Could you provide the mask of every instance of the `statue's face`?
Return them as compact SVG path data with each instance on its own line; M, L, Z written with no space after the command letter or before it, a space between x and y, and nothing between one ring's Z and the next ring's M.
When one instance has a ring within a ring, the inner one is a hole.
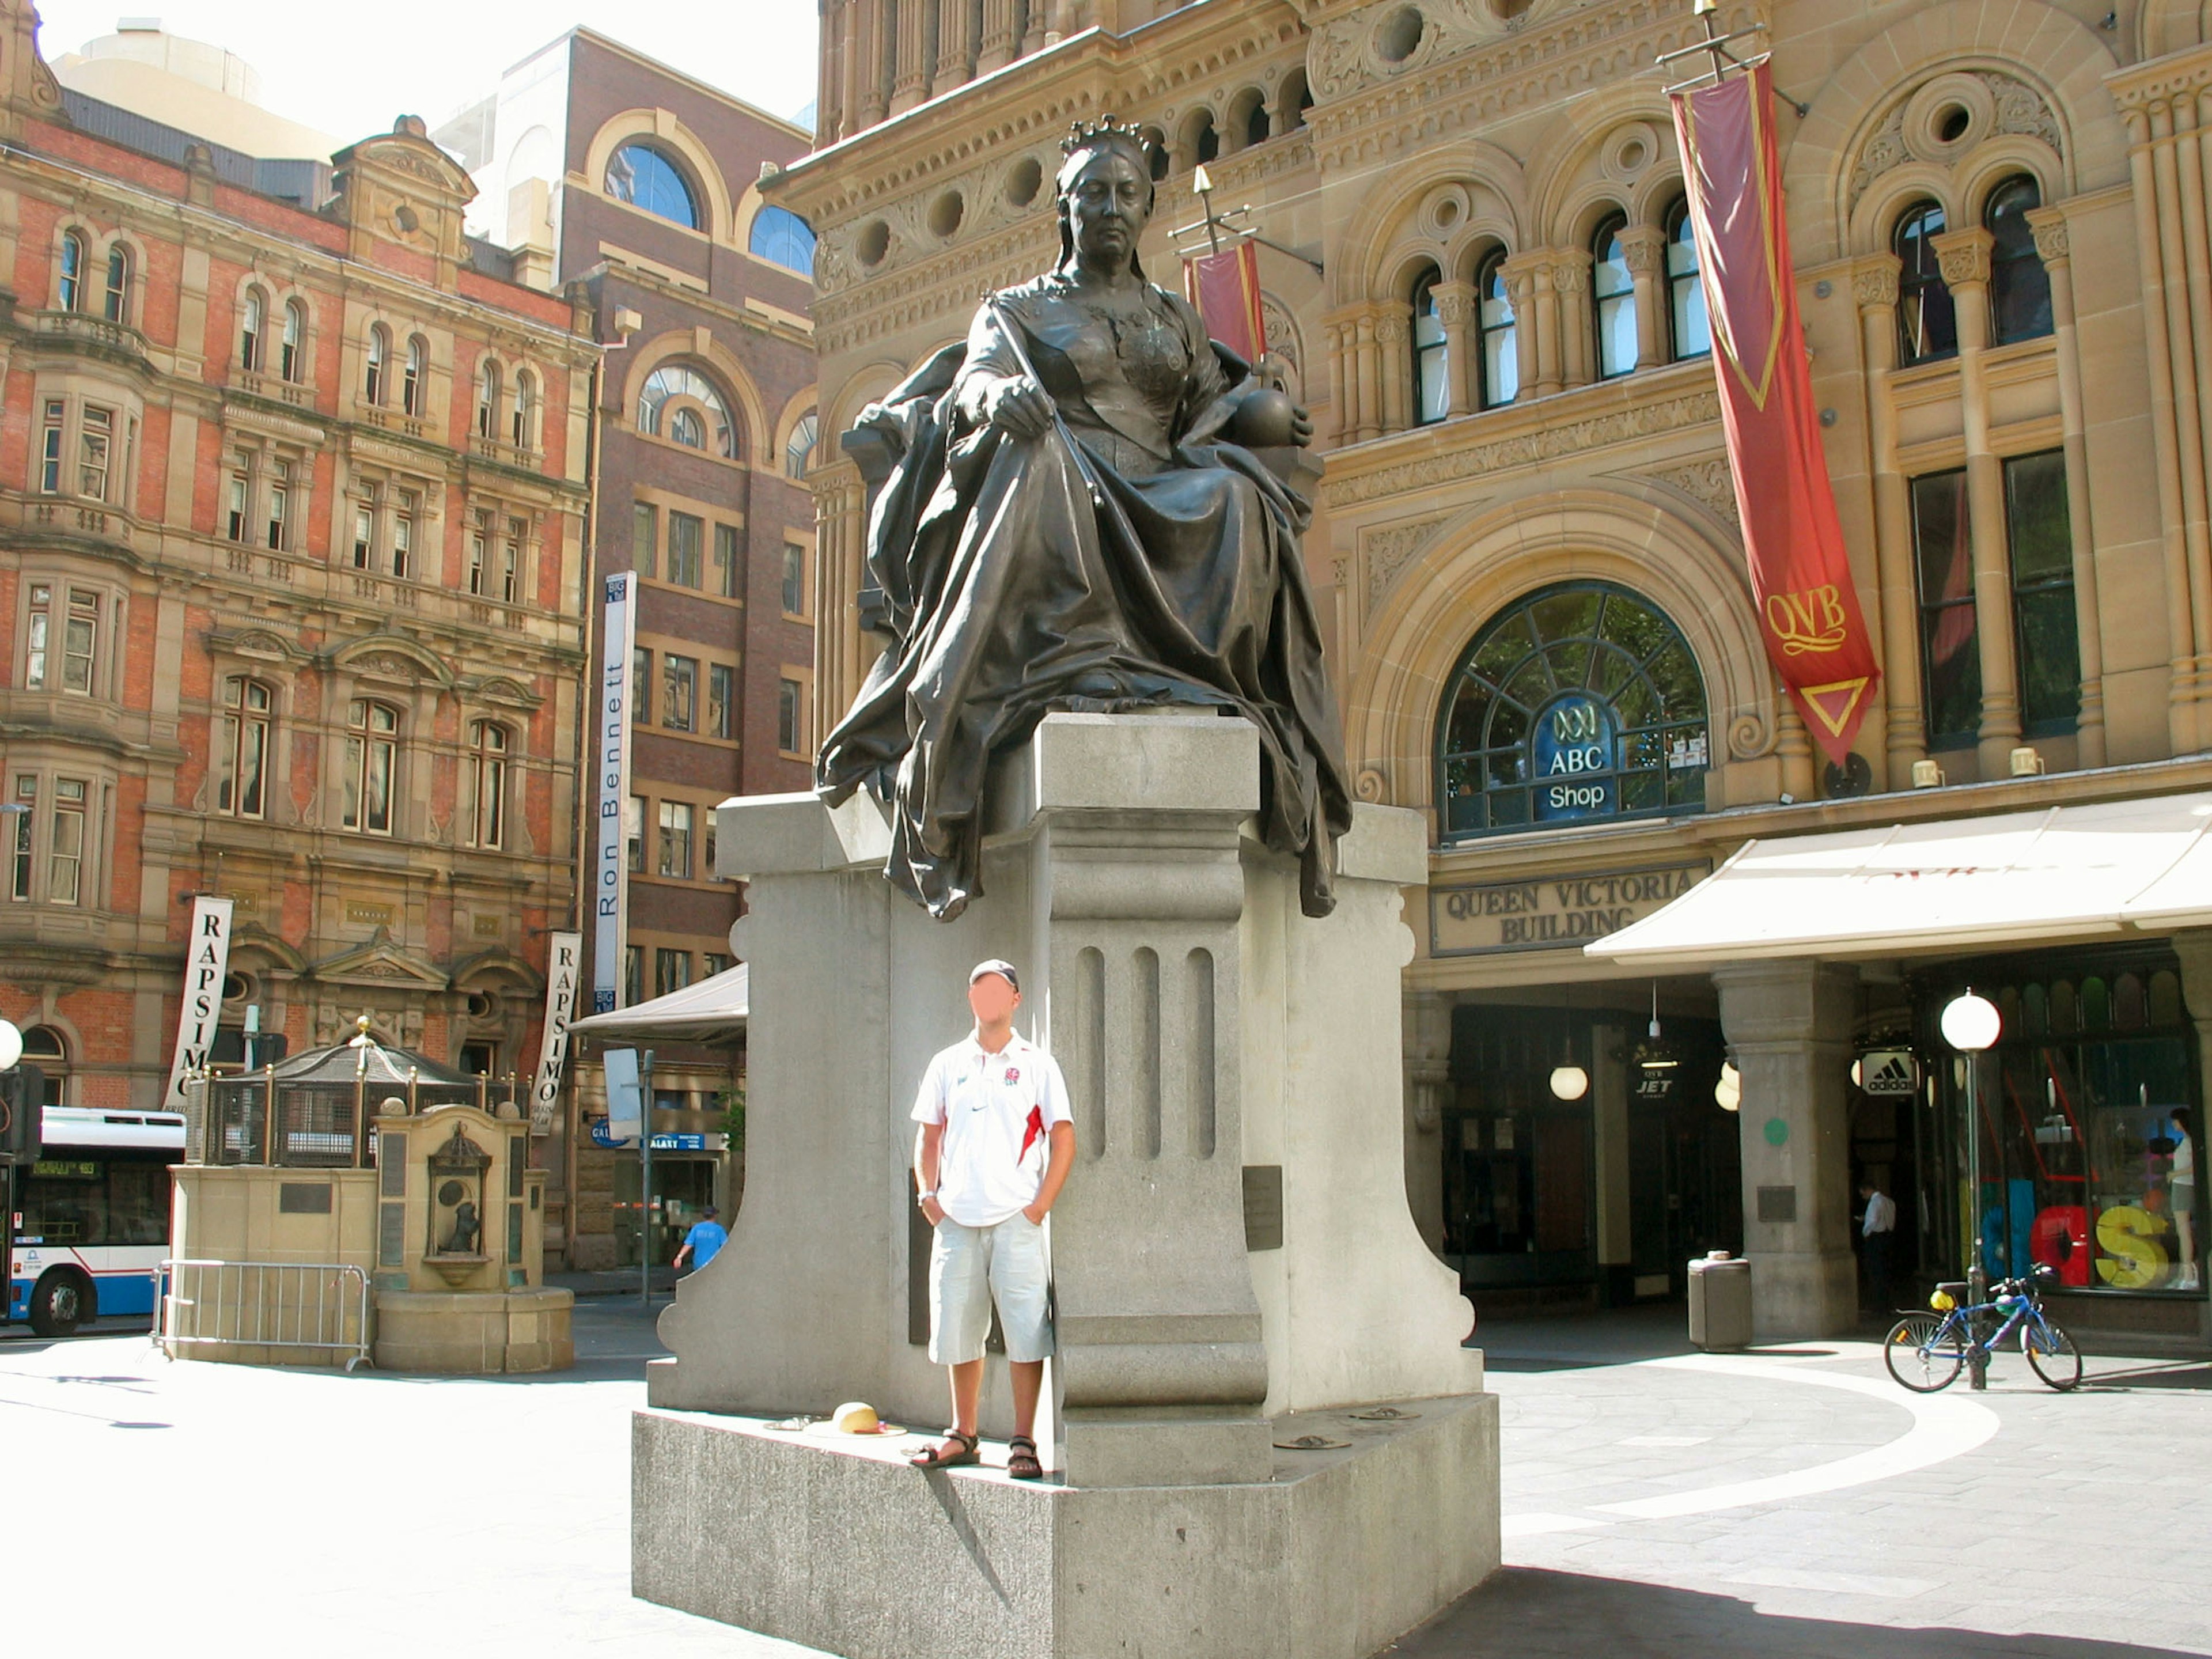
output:
M1116 271L1127 269L1149 216L1150 180L1129 157L1115 149L1101 149L1083 164L1067 186L1064 198L1076 256L1088 268Z

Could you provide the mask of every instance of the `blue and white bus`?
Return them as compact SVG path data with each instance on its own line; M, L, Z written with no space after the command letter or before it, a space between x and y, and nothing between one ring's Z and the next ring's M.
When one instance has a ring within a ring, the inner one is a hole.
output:
M64 1336L99 1316L148 1316L155 1310L155 1276L167 1253L171 1208L170 1167L183 1158L186 1126L182 1113L109 1110L48 1105L43 1111L42 1148L37 1162L15 1167L9 1186L6 1320L27 1322L41 1336Z

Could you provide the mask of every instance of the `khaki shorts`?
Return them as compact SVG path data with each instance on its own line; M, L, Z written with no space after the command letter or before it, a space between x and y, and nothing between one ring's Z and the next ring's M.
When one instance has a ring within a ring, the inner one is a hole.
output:
M930 1267L931 1333L928 1352L932 1364L952 1365L982 1359L994 1301L1010 1362L1039 1361L1051 1356L1054 1348L1048 1301L1049 1273L1042 1227L1019 1212L992 1227L970 1228L945 1217L936 1224Z

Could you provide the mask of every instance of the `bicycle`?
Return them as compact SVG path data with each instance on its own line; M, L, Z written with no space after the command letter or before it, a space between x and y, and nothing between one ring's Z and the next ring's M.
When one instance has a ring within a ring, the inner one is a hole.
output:
M1885 1364L1894 1381L1914 1392L1933 1393L1948 1386L1970 1361L1985 1364L2000 1344L2017 1329L2021 1351L2039 1378L2055 1391L2068 1391L2077 1386L2082 1376L2081 1357L2071 1337L2042 1312L2042 1292L2059 1281L2056 1270L2040 1263L2026 1276L2001 1281L1991 1288L1990 1302L1962 1306L1968 1287L1963 1283L1939 1284L1930 1299L1930 1312L1908 1312L1892 1328L1884 1343Z

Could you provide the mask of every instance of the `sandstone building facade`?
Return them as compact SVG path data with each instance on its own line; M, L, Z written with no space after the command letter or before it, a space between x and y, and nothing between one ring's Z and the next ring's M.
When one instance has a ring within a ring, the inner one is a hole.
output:
M503 255L463 234L471 182L413 118L327 157L252 157L58 86L35 52L31 7L0 4L0 735L9 803L0 1013L27 1030L68 1104L138 1110L160 1103L177 1024L191 896L227 894L237 905L222 1020L234 1032L251 1005L294 1048L343 1039L365 1012L380 1037L474 1071L529 1075L538 1059L549 931L574 925L589 387L599 352L570 301L517 283Z
M1217 208L1251 208L1275 368L1314 410L1327 465L1307 545L1360 795L1430 816L1431 890L1409 905L1407 1178L1432 1239L1484 1304L1665 1294L1694 1249L1747 1249L1767 1330L1824 1332L1850 1319L1855 1182L1871 1177L1897 1195L1917 1267L1955 1271L1977 1231L1997 1261L2056 1258L2089 1320L2178 1335L2205 1330L2201 1213L2185 1228L2169 1109L2202 1107L2212 961L2193 925L2105 934L2022 926L1997 950L1932 937L1775 958L1748 948L1652 975L1579 949L1682 896L1754 840L1903 824L1963 840L1999 815L2128 799L2188 803L2212 783L2212 512L2206 492L2212 303L2202 109L2212 77L2212 25L2177 0L1722 4L1722 27L1769 27L1790 234L1826 456L1884 684L1846 765L1828 767L1779 693L1752 608L1660 55L1701 36L1689 0L1012 0L965 7L825 0L817 149L769 190L814 227L822 429L832 434L967 324L979 287L1020 280L1054 257L1051 180L1069 122L1112 113L1150 127L1161 151L1146 268L1168 282L1200 215L1192 170L1206 164ZM820 508L817 735L849 699L880 644L861 629L862 483L850 462L827 453L811 477ZM1979 1135L1991 1182L1976 1201L1963 1189L1965 1117L1935 1014L1971 981L2008 1012ZM1594 775L1559 784L1549 721L1564 709L1606 733ZM1870 1096L1849 1074L1855 1051L1919 1054L1915 1093ZM1743 1080L1735 1115L1714 1100L1724 1064Z

